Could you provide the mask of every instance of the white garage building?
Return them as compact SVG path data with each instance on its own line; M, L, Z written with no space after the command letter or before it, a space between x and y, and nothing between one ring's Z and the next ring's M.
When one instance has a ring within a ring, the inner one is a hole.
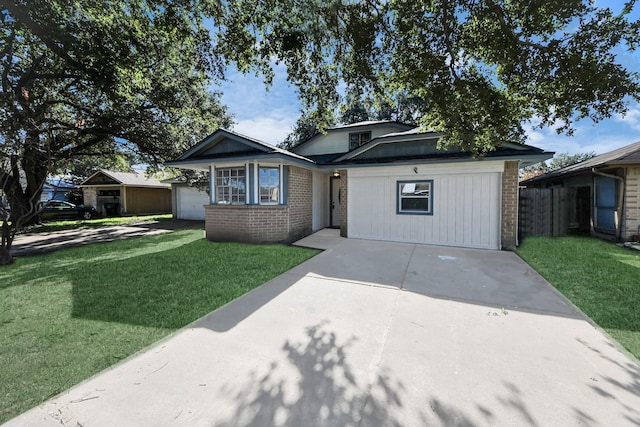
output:
M187 185L183 180L175 179L171 179L162 181L171 184L172 190L172 215L176 219L205 221L205 210L204 206L210 204L210 198L207 192L192 186Z

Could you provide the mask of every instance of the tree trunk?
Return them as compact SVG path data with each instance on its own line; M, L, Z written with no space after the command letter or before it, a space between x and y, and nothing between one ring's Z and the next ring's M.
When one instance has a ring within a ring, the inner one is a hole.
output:
M5 247L0 247L0 265L8 265L14 262L14 259L9 252Z
M14 262L10 252L14 236L19 229L36 221L38 217L39 202L48 169L48 164L44 155L32 149L26 151L22 161L22 169L25 175L27 184L25 189L21 183L18 163L19 159L17 155L12 155L10 159L10 167L8 171L0 170L0 188L6 196L10 207L10 215L3 207L2 216L0 254L0 265L6 265Z

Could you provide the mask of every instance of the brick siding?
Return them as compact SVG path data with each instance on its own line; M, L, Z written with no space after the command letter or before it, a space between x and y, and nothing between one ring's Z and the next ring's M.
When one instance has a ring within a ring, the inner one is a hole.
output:
M289 221L288 240L295 241L312 233L313 200L312 175L311 170L290 166L288 176L288 191Z
M339 188L341 204L341 209L340 236L347 238L348 236L348 196L347 198L348 190L348 179L347 170L340 170L340 183Z
M501 233L501 243L502 249L513 250L516 246L517 238L518 202L518 179L519 161L506 161L502 178L502 210Z
M623 236L624 240L628 240L637 235L640 234L640 167L628 167L626 175L626 183L624 207L625 211L624 218L625 227Z
M312 233L312 171L292 166L288 168L288 205L205 205L205 223L206 239L216 241L234 241L254 243L271 243L280 242L289 243Z

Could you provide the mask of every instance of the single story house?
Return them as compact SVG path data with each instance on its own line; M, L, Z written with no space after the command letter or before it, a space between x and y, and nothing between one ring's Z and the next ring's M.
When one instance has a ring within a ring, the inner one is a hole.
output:
M40 201L45 202L51 200L68 201L67 194L72 191L77 188L73 183L63 180L59 178L48 178L45 183L42 191Z
M171 213L171 189L170 185L146 176L143 171L125 172L117 172L100 169L77 186L83 189L84 204L88 206L95 206L97 210L106 216Z
M567 187L570 191L571 208L569 221L570 226L601 237L606 237L621 241L640 240L640 141L581 162L523 181L520 185L531 188Z
M174 161L168 162L168 166L210 172L210 198L204 207L206 237L212 241L291 242L326 227L339 228L343 237L491 249L513 248L517 242L518 168L551 158L552 154L531 146L507 142L479 159L469 153L454 149L443 150L436 148L440 133L420 132L417 127L390 121L369 121L331 128L287 150L223 129L214 132Z

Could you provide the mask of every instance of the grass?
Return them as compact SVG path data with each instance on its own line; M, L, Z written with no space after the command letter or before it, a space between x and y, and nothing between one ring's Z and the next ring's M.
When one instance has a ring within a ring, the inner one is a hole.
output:
M517 253L555 287L596 323L606 331L634 356L640 359L640 252L620 247L612 243L589 237L574 237L552 238L531 237L524 240Z
M43 255L18 258L13 265L0 268L0 424L136 352L201 317L316 254L314 250L278 245L255 245L209 242L202 237L202 230L182 230L159 235L108 243L100 243Z
M27 228L21 232L36 233L41 233L74 229L83 228L90 228L108 226L124 225L128 224L155 221L164 221L173 219L171 214L160 214L158 215L134 216L115 217L87 220L67 220L44 222L38 225Z

